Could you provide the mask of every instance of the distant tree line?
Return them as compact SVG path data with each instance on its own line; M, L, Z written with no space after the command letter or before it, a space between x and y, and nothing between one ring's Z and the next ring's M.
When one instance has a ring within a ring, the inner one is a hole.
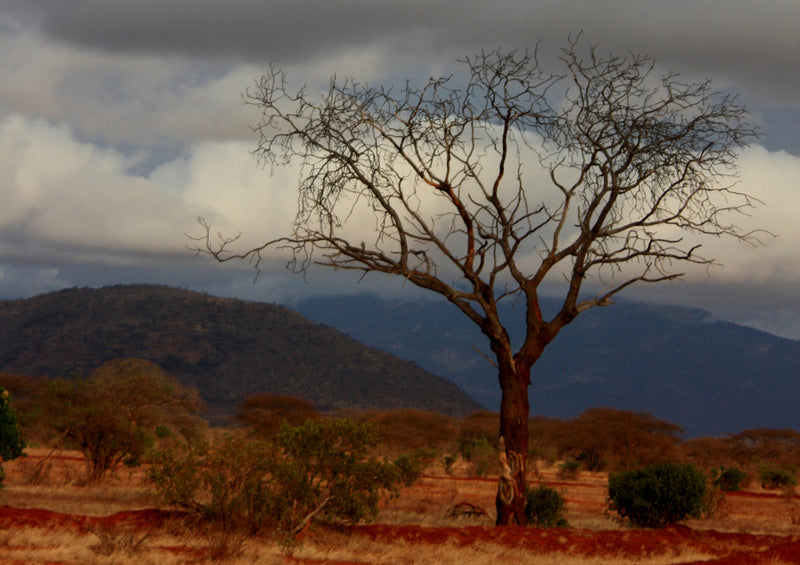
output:
M103 364L87 376L64 379L39 379L22 375L0 374L0 387L10 392L23 436L38 443L81 449L87 456L87 479L96 480L121 463L136 464L150 447L169 438L185 438L202 433L207 424L200 416L203 405L196 391L182 386L157 364L137 359L123 359ZM747 480L759 480L763 469L783 469L795 475L800 467L800 433L794 430L752 429L717 437L681 438L683 431L679 426L644 413L609 408L592 408L571 419L531 417L529 423L530 436L528 453L531 460L560 464L566 476L581 471L625 471L665 461L690 462L705 470L738 468L747 473ZM393 458L413 452L426 462L441 461L446 466L458 459L466 460L473 473L482 474L496 470L498 413L482 410L460 419L427 410L340 410L336 415L376 425L380 453ZM328 416L308 400L280 394L265 393L249 396L240 405L229 425L243 428L251 436L273 439L284 424L295 426Z

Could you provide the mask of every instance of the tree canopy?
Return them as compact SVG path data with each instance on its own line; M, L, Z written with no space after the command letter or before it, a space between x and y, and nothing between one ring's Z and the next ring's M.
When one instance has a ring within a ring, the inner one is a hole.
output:
M149 361L138 359L120 359L107 362L93 371L89 377L72 380L55 379L47 383L44 398L49 407L44 416L48 426L61 435L66 442L84 453L88 482L97 481L121 462L138 463L154 440L159 426L163 433L192 434L198 423L192 416L202 405L196 391L184 388L159 366Z

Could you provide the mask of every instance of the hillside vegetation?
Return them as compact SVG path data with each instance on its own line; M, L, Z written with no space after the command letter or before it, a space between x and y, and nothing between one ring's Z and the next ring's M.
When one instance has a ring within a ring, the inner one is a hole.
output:
M0 301L0 372L48 377L84 376L109 360L134 357L157 363L186 386L196 387L210 408L211 419L231 415L235 406L250 395L265 392L303 397L321 409L412 408L431 410L458 416L480 409L480 405L450 382L390 354L365 346L329 327L313 323L283 306L216 297L166 286L132 285L90 289L69 289L22 300Z

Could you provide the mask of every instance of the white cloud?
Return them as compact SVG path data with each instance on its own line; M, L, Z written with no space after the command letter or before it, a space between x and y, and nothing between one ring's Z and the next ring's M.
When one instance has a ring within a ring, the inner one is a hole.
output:
M762 244L754 246L727 239L712 239L704 241L704 252L717 259L722 266L711 270L709 281L705 271L693 273L693 280L711 282L764 284L769 283L795 285L800 281L800 263L797 259L797 250L800 246L800 233L797 216L800 210L800 158L782 151L770 152L761 146L752 146L741 153L739 161L739 182L734 188L757 198L762 202L750 211L750 216L731 217L744 233L763 229L765 233L755 234Z
M237 65L189 60L178 56L160 57L149 54L123 54L95 51L49 43L34 32L4 32L0 29L0 78L0 109L61 122L68 122L80 138L126 147L149 146L172 142L189 143L199 140L249 138L251 134L247 121L254 116L241 103L241 94L259 73L258 67L246 64Z
M4 205L0 211L0 230L4 236L0 247L3 255L32 258L31 254L72 254L77 258L95 255L122 258L132 254L155 255L174 252L182 244L180 231L184 218L178 197L163 191L147 179L130 175L125 171L135 162L113 150L78 141L66 126L55 126L43 121L11 116L0 122L0 191L4 196Z
M259 167L247 144L240 142L207 142L194 145L188 157L176 159L162 165L146 178L128 172L137 161L114 150L78 140L67 126L12 116L0 121L0 191L4 196L4 204L0 211L0 232L5 236L0 246L0 259L7 258L48 261L57 256L81 262L92 258L113 263L150 257L188 255L186 232L196 233L196 216L205 216L219 229L231 234L243 232L241 246L255 246L263 240L287 234L296 210L296 170L280 169L273 175Z

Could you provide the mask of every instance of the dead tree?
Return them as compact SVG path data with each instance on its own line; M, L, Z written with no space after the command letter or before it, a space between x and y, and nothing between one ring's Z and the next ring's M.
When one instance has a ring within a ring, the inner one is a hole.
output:
M288 247L294 252L290 267L303 273L314 263L329 267L396 276L443 296L483 331L495 361L502 393L500 435L504 439L503 470L497 500L497 524L525 524L524 504L531 369L549 344L581 311L610 304L613 296L634 283L654 283L682 277L681 264L711 264L713 259L700 254L699 236L726 236L751 241L730 219L754 206L754 199L736 190L728 177L735 172L737 152L759 133L747 123L748 113L732 96L713 91L708 81L688 83L673 74L658 77L650 57L605 55L572 41L561 51L559 75L543 71L535 54L513 51L484 52L463 60L467 73L394 88L361 84L351 79L332 79L327 91L317 97L304 88L290 89L284 74L273 66L244 97L262 110L256 154L266 166L300 163L299 208L292 233L249 250L235 250L235 238L214 233L204 219L199 220L206 232L198 238L197 251L210 253L219 260L252 259L258 267L269 248ZM522 304L526 330L522 344L514 348L497 305L509 299ZM539 306L544 282L562 282L560 310L545 318ZM347 219L370 217L374 228L370 236L348 232Z

